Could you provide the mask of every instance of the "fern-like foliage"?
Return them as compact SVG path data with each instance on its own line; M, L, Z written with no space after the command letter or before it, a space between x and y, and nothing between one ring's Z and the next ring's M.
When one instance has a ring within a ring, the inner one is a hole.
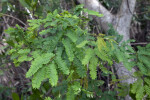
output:
M97 77L97 67L98 61L97 57L92 57L90 61L89 67L90 71L90 74L92 79L96 79Z
M49 97L47 97L43 100L53 100Z
M62 52L63 52L62 48L58 48L57 52L58 51L56 54L56 57L55 61L58 67L64 74L68 75L69 73L69 69L66 64L66 63L62 58Z
M56 86L58 81L58 76L57 72L56 65L53 61L52 63L47 65L46 70L46 78L49 78L49 84L50 82L52 86Z
M90 60L94 54L94 51L90 48L86 50L86 54L83 60L82 61L83 66L84 65L88 64Z
M73 61L74 57L74 53L72 52L74 52L73 47L73 45L71 44L69 39L64 39L63 42L63 44L65 48L65 50L69 60L72 61Z
M20 27L16 24L16 28L10 28L6 31L11 37L7 42L11 47L9 54L17 67L18 66L25 61L31 62L31 66L25 76L32 79L32 87L39 89L43 82L49 82L51 89L52 87L52 92L58 100L64 98L68 100L72 100L76 99L79 100L84 98L84 100L90 98L94 97L99 99L102 95L94 94L93 91L97 91L100 94L99 86L103 85L103 82L97 80L97 67L99 67L102 72L106 74L112 73L106 69L103 65L107 64L112 67L113 61L119 62L117 63L122 62L129 71L135 66L139 67L140 74L134 76L139 78L131 87L131 92L136 95L137 100L141 100L146 94L150 96L149 88L150 84L149 77L150 67L149 56L150 44L145 47L138 47L138 51L136 52L128 45L129 41L121 43L119 47L113 36L105 36L104 34L92 35L82 28L84 23L83 20L75 15L73 15L66 11L59 13L55 10L54 12L50 12L45 19L39 19L29 20L29 27L25 30ZM94 14L98 16L102 16L99 13L85 9L84 11L92 15ZM45 98L45 100L49 100L51 98ZM146 76L143 81L143 75ZM104 94L109 94L108 92ZM97 83L96 85L93 83Z
M144 95L144 91L143 82L141 79L139 80L133 84L133 86L131 90L132 93L136 94L136 99L139 100L143 99Z
M74 59L74 65L76 69L77 74L82 78L86 77L86 68L83 64L82 66L82 62L78 59L76 59L78 58Z
M72 87L69 87L67 91L68 91L66 95L67 95L66 100L75 100L75 95Z
M43 67L37 71L34 75L32 81L32 87L35 88L40 88L40 86L42 82L46 77L45 78L46 73L45 75L46 69L47 68Z
M35 59L34 60L33 62L32 60L31 66L29 70L26 75L26 77L30 77L36 73L39 69L43 67L43 65L49 63L52 58L52 57L56 56L52 53L44 53L46 54L41 54L43 55L39 56Z
M150 88L150 81L149 77L143 78L145 79L142 78L143 76L142 72L138 71L139 72L135 72L134 75L134 76L138 77L137 81L133 84L131 86L131 91L130 89L131 95L134 94L136 99L136 100L149 99L150 97L149 93L150 91L149 86Z
M149 48L150 50L150 45L148 45L150 44L146 45L146 47L142 47L138 46L137 56L138 66L141 71L144 75L148 75L148 73L150 70L150 64L149 59L150 61L150 55L149 50L150 52Z

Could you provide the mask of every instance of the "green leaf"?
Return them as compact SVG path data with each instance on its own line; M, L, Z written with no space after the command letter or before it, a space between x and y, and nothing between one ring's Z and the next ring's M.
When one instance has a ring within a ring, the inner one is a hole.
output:
M94 54L94 50L90 48L89 47L86 51L86 54L83 60L82 61L83 66L84 65L88 64L90 60Z
M91 58L89 66L90 71L90 75L93 80L97 78L97 70L98 60L95 56Z
M68 87L67 95L67 99L65 100L75 100L75 97L74 92L72 88L73 87Z
M136 93L138 91L139 87L141 87L143 81L141 80L143 79L139 79L134 83L132 85L131 92L134 93Z
M16 93L12 93L12 96L13 100L20 100L19 95Z
M53 100L49 97L47 97L43 100Z
M63 52L62 48L58 48L56 55L55 61L58 67L64 74L68 75L69 74L69 70L65 61L63 60L61 54L62 56L62 50Z
M144 89L145 89L147 95L150 96L150 89L148 85L144 85Z
M8 10L8 3L7 2L3 2L2 5L2 13L4 13L5 14Z
M100 52L103 51L109 51L109 50L105 41L104 38L103 38L99 36L98 38L97 36L97 45ZM102 35L103 35L103 34L102 33Z
M65 39L62 41L65 48L66 53L70 61L73 61L74 57L74 52L73 54L74 49L73 51L73 45L72 45L70 40L69 39Z
M32 57L28 57L27 55L23 55L20 57L18 57L18 62L31 61L32 59Z
M35 74L39 69L43 67L43 64L46 64L51 61L51 58L55 56L53 53L46 53L42 54L43 55L36 57L38 58L33 59L35 60L31 62L31 66L29 70L26 74L26 77L29 77Z
M149 68L150 68L150 58L146 56L140 56L139 54L138 58L143 64Z
M130 71L132 70L132 66L133 68L136 64L133 62L126 61L129 59L127 59L123 61L123 64L125 67L126 68Z
M45 35L51 32L51 29L44 29L46 30L41 30L43 31L39 32L39 34L44 35Z
M75 43L76 42L78 38L75 32L73 31L67 31L66 37L67 36Z
M86 76L86 67L82 65L82 64L80 60L76 58L74 61L74 64L78 75L82 78Z
M94 15L99 17L103 17L103 14L98 14L100 13L92 10L84 9L84 12L86 12L90 15Z
M143 64L143 63L138 62L137 65L140 70L143 74L147 74L148 70Z
M84 47L87 43L88 43L90 42L86 40L82 42L75 47L80 48Z
M139 86L139 88L136 93L136 99L138 100L142 100L144 96L144 87L143 86Z
M144 80L150 87L150 79L148 78L144 78Z
M85 6L82 4L78 5L77 5L75 9L77 10L83 8Z
M108 63L108 64L112 65L113 63L113 61L110 55L108 55L105 51L101 51L101 52L97 49L99 48L95 48L94 51L99 58L103 61L107 61Z
M46 27L51 26L51 22L47 22L44 26L44 28L48 28ZM51 21L50 18L49 21Z
M71 86L73 90L75 95L79 94L81 91L81 87L80 82L75 82L73 86Z
M20 54L26 54L30 53L30 49L21 49L17 52Z
M27 7L29 10L30 7L26 2L25 0L19 0L19 1L21 4L22 5L25 7Z
M56 21L51 22L51 26L57 26L57 24L58 20L54 20Z
M58 14L58 10L56 9L53 13L53 15L57 15Z
M47 70L46 73L46 77L49 78L49 82L52 86L56 86L58 81L58 76L56 68L56 64L53 62L47 66L46 69Z
M40 69L34 74L32 81L32 87L35 88L39 89L42 82L45 78L45 76L46 68L44 67Z
M125 61L124 60L124 53L119 50L121 49L116 49L115 54L119 62Z

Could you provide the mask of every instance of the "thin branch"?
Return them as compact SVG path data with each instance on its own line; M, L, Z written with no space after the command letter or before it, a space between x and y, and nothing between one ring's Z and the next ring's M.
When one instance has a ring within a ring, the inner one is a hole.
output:
M129 43L132 45L147 45L149 43L147 42L142 42L138 43Z
M24 22L17 18L13 16L6 14L4 14L0 13L3 17L4 16L10 17L18 21L24 25L25 26L27 26Z

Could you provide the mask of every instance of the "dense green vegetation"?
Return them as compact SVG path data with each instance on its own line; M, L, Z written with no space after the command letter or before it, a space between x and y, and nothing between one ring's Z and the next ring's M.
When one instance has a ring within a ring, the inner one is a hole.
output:
M28 8L32 13L33 19L28 20L27 23L21 22L25 24L25 25L20 24L20 22L15 25L15 27L10 27L4 31L9 37L5 37L7 45L2 49L6 52L1 54L1 60L0 64L3 64L0 67L4 68L9 63L16 67L25 67L29 70L25 74L26 79L31 79L24 87L23 86L24 90L17 92L14 88L16 87L9 87L0 85L0 99L5 100L12 98L14 100L115 100L119 97L122 100L129 93L132 98L136 100L141 100L144 98L148 100L150 97L150 53L150 43L145 46L137 46L137 50L128 44L136 40L130 40L121 42L122 38L113 28L111 24L106 36L106 34L90 32L86 25L91 22L91 17L87 18L84 14L81 14L81 11L90 15L94 15L99 17L103 17L103 15L97 12L86 9L83 8L83 5L79 5L69 11L59 9L54 10L56 6L51 6L51 8L45 6L46 1L41 0L43 5L37 9L38 4L38 0L19 0L21 5ZM119 82L125 79L118 79L116 72L113 66L114 62L118 63L122 63L129 71L134 67L137 71L132 75L137 78L137 81L129 87L125 84ZM1 16L7 15L7 8L2 8ZM11 1L4 0L2 5L10 5L10 2ZM18 10L12 7L14 6L9 6L12 11ZM58 0L56 0L55 5L57 5ZM109 6L105 1L104 3L109 7ZM21 12L25 14L27 12ZM7 96L11 94L11 97ZM14 90L16 92L11 92Z

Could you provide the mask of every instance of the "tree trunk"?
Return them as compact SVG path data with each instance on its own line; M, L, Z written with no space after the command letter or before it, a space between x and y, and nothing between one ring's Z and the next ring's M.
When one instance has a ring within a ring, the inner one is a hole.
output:
M96 20L105 32L106 31L108 30L108 24L112 24L113 26L120 35L123 35L123 40L121 41L125 41L129 39L130 39L129 33L130 25L132 18L132 14L134 11L135 6L136 4L136 0L122 0L122 3L120 7L120 11L115 15L111 14L102 4L100 4L98 0L86 0L86 2L85 4L85 0L78 0L78 2L85 5L85 7L89 9L89 10L93 10L98 12L104 15L105 16L101 18L95 17ZM125 80L120 81L123 83L127 83L130 84L134 82L135 82L136 79L133 76L132 78L132 74L136 71L133 69L130 71L129 71L124 67L122 63L117 64L116 62L115 64L115 68L117 72L118 77L121 79L124 79L122 78L126 76L129 77ZM125 100L132 100L129 96L128 94L125 98Z

